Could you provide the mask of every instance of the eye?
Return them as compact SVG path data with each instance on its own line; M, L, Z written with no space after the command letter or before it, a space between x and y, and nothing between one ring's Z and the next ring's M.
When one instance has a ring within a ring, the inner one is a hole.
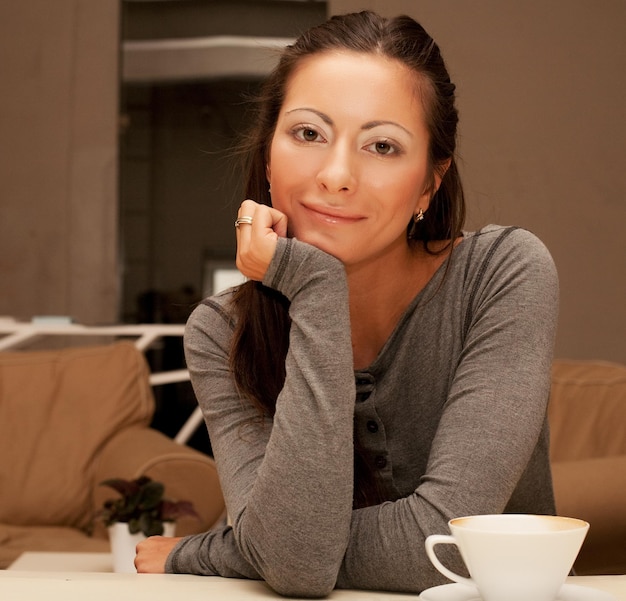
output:
M385 140L379 140L368 145L366 148L371 152L378 155L384 156L396 154L400 152L400 149L393 143L389 141Z
M317 137L318 135L316 131L311 129L303 129L301 133L303 139L307 141L313 141L318 138Z
M306 125L302 125L297 127L292 130L292 135L298 140L302 142L321 142L325 141L321 134L314 128L310 126Z

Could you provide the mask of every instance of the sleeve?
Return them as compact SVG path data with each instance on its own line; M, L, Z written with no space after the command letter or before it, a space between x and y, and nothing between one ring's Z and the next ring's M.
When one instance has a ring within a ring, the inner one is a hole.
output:
M264 578L277 591L287 595L322 596L335 587L417 592L443 582L424 553L424 540L429 534L446 532L448 519L460 515L502 512L536 452L544 425L558 304L558 280L552 259L543 245L527 232L517 230L484 253L478 273L453 311L465 310L459 332L462 346L431 449L427 470L413 494L395 501L352 511L352 425L354 394L347 299L342 269L321 252L313 252L300 242L285 243L273 261L267 282L291 299L292 328L285 387L278 400L274 423L260 423L255 412L237 397L227 372L227 345L217 340L198 314L189 324L188 359L196 391L206 416L233 527L182 540L167 565L189 566L201 573ZM449 557L448 565L461 570L458 557Z
M453 517L484 513L502 513L542 442L550 382L550 372L558 309L558 281L554 264L546 248L531 233L513 229L497 246L492 246L481 261L479 273L469 288L463 327L459 334L463 339L459 358L431 448L426 472L413 494L395 501L354 511L349 544L338 580L338 587L414 591L444 583L443 577L433 568L424 551L425 538L431 534L448 532L447 521ZM454 552L441 548L440 555L453 570L463 570L463 564Z
M346 278L342 264L333 257L299 241L281 238L264 282L290 299L290 345L286 360L286 381L277 401L274 419L262 420L256 410L238 396L228 366L229 343L223 325L213 331L205 322L209 307L199 307L189 321L185 338L186 354L194 388L208 427L232 526L183 539L171 553L165 569L208 574L239 575L264 578L279 594L323 597L334 588L349 539L353 481L353 412L355 392Z

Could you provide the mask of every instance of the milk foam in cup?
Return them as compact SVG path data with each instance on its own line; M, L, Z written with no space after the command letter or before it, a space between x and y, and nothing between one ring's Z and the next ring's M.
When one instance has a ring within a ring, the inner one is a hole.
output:
M436 569L453 581L476 587L483 601L555 601L559 591L571 570L589 528L589 524L583 520L565 517L522 514L499 514L462 517L450 520L449 527L452 535L432 535L426 538L426 553ZM453 544L457 546L472 578L466 578L453 572L441 563L435 552L435 547L441 544Z

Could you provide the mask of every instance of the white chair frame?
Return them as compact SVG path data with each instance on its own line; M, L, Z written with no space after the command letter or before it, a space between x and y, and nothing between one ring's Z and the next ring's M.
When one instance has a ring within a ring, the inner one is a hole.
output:
M144 353L158 340L165 337L181 337L181 345L185 326L181 324L152 324L97 326L87 326L71 323L57 323L53 321L31 322L19 322L10 318L0 318L0 351L16 350L43 338L53 336L101 337L124 338L135 338L134 345ZM180 444L186 444L202 422L203 418L200 408L196 407L173 439ZM188 369L178 369L159 372L155 371L150 374L150 384L154 386L190 380Z

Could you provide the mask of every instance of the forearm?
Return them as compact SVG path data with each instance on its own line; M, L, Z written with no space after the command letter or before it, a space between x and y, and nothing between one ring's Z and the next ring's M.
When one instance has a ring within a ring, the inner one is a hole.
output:
M284 386L278 398L270 436L251 491L243 508L232 517L235 536L243 554L277 590L289 594L321 594L332 589L348 542L352 501L352 478L353 456L352 443L354 387L346 284L342 266L335 260L290 241L264 282L283 293L290 301L291 330Z
M333 588L348 543L352 505L353 471L353 415L355 390L345 276L341 263L317 249L296 242L296 248L281 248L264 283L280 291L290 300L291 329L284 386L277 400L273 419L261 417L251 403L239 396L228 367L231 339L224 322L209 307L200 307L191 320L186 333L186 352L195 392L204 412L233 529L230 535L242 557L264 579L279 592L290 595L321 596ZM213 557L215 542L211 539L210 549L197 548L206 555L199 569L218 569ZM179 554L189 556L188 549L182 548Z
M414 476L414 491L403 489L404 499L354 512L350 540L338 580L338 586L415 591L441 583L441 576L434 571L424 552L424 540L430 534L447 532L447 521L453 517L478 513L523 512L550 513L554 510L549 470L546 413L550 382L550 370L558 301L558 284L552 262L539 245L524 243L495 255L468 312L467 330L457 332L466 343L460 348L450 384L441 403L442 412L436 421L435 435L428 447L428 464ZM429 388L417 377L404 388ZM426 352L416 358L420 365L429 365L430 354ZM399 472L406 468L399 465L401 454L395 456L394 466ZM439 404L437 397L428 394L428 406ZM414 432L407 430L407 437L424 435L417 426ZM396 353L394 360L402 366L401 357ZM426 412L420 412L423 428ZM454 567L452 556L445 563ZM407 364L402 373L410 373ZM397 428L405 425L394 421ZM398 397L402 390L392 392Z
M257 571L244 559L235 543L232 528L227 525L204 533L183 538L174 548L168 557L165 566L166 573L186 573L207 576L217 575L225 577L257 579L261 578Z

